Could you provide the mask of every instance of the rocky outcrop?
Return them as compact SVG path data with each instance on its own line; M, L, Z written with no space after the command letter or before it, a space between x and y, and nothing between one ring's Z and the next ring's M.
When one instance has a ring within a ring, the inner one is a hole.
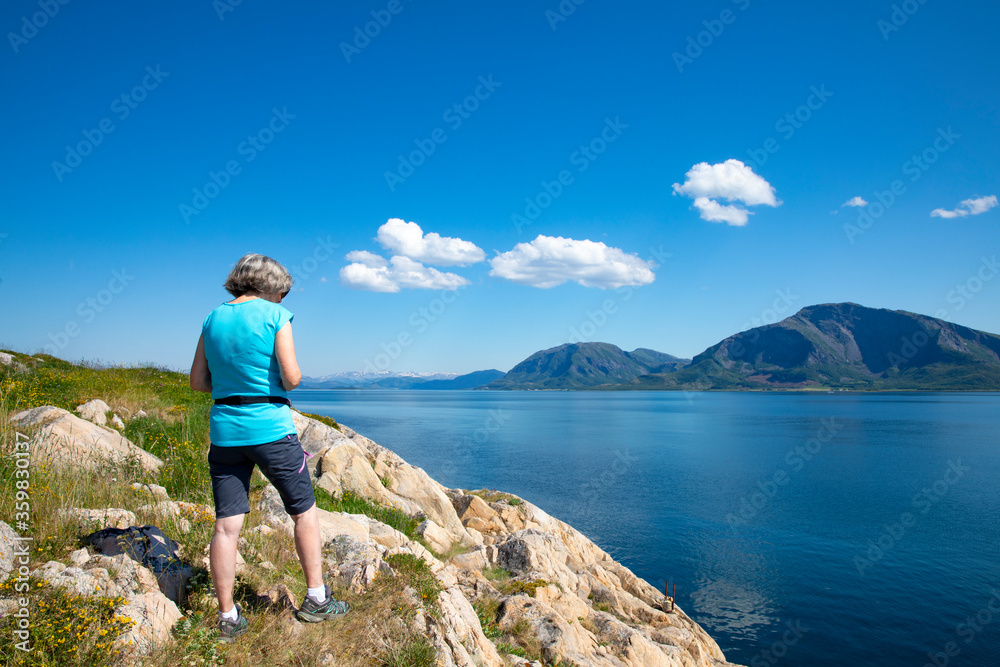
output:
M425 613L419 613L416 620L418 629L431 638L438 650L440 664L446 667L471 667L481 665L485 667L504 667L505 662L494 644L485 636L475 610L460 587L453 586L439 593L437 604L440 618L436 619Z
M423 515L447 533L452 543L470 546L477 544L477 540L467 532L456 514L444 487L432 479L421 469L407 463L393 452L360 435L342 424L338 430L304 416L293 410L293 416L303 448L314 456L309 463L315 474L317 486L339 498L346 491L398 509L412 515Z
M358 573L379 571L389 553L410 552L425 559L446 588L442 608L449 608L444 628L428 614L419 614L416 622L439 649L439 659L449 665L495 664L495 646L486 639L470 601L489 597L499 601L495 622L501 631L529 628L547 665L561 661L605 667L717 667L728 665L719 646L676 605L672 608L664 595L615 560L577 530L526 501L507 494L495 494L501 499L490 503L478 495L459 489L447 489L401 458L341 423L338 431L296 413L295 420L303 446L315 455L315 484L337 496L347 491L422 518L419 529L422 539L440 554L461 545L465 550L442 562L403 534L364 516L321 513L325 540L345 545L336 552L344 557L329 561L354 588L364 588L365 577ZM264 494L271 510L264 512L272 524L292 528L274 493ZM493 577L497 568L511 573L509 582L488 581L482 571L488 569Z
M105 464L122 464L129 461L135 461L146 471L157 472L163 463L161 459L141 449L112 429L94 424L67 411L53 406L41 406L15 414L10 421L18 427L33 430L35 434L30 448L32 461L36 463L48 462L57 467L72 468L96 469Z
M48 561L32 575L76 595L125 598L125 604L115 612L134 620L134 625L115 640L115 647L125 652L150 653L156 645L170 639L172 626L182 617L177 605L160 592L155 574L124 554L114 556L96 556L76 559L82 564L69 566L57 561Z

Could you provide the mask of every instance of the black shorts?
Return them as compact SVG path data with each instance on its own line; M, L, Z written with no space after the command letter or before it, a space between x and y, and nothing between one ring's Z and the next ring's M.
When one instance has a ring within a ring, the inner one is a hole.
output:
M248 497L251 477L255 465L259 466L264 476L275 486L281 497L286 511L292 516L300 514L311 508L315 502L310 472L306 463L307 457L296 434L292 433L275 442L251 446L222 447L212 444L208 454L217 519L248 513L250 509Z

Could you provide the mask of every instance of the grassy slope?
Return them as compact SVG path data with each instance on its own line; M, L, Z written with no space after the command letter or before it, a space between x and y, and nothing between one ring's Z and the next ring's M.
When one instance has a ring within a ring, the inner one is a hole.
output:
M126 420L125 436L166 461L160 472L154 475L133 467L108 467L92 473L56 470L43 463L31 466L31 530L36 546L31 565L33 570L49 560L68 562L68 553L80 547L79 539L99 526L81 529L56 515L62 507L106 508L116 507L134 510L151 501L147 495L130 487L133 482L165 485L172 499L212 505L207 461L209 396L189 390L187 375L153 367L122 368L75 365L47 355L29 356L9 351L30 369L22 374L0 365L0 478L14 480L13 449L16 435L8 419L18 411L49 404L69 410L94 397L104 400ZM258 607L255 593L278 583L287 585L301 600L305 588L292 540L280 533L265 537L246 530L260 522L256 510L248 514L243 532L255 554L247 556L248 570L238 578L238 595L251 614L251 632L233 650L214 641L216 618L206 572L202 568L183 610L190 616L175 632L177 639L143 662L150 667L184 664L269 665L302 665L324 652L335 656L335 665L433 665L434 652L425 638L410 631L404 622L415 612L401 600L404 587L427 588L432 578L417 562L395 563L397 576L377 579L375 585L359 596L339 589L334 594L351 602L354 612L336 623L305 625L297 635L288 634L288 619ZM40 654L30 654L33 662L22 662L25 653L0 650L1 664L114 665L117 659L107 653L106 642L120 630L113 617L96 614L99 600L71 598L41 585L33 593L32 619L40 628L68 607L84 614L70 636L59 630L37 635ZM182 543L182 558L192 563L201 558L215 525L210 512L188 515L192 531L183 535L179 521L137 511L138 523L153 523ZM0 496L0 518L15 515L13 489L6 484ZM384 509L360 501L351 510L375 515ZM320 504L337 510L344 501L320 496ZM256 474L250 495L257 495L264 484ZM9 585L2 585L0 598L16 597ZM0 622L0 632L10 637L9 618ZM142 419L134 416L140 408L148 415ZM265 560L275 568L258 567Z

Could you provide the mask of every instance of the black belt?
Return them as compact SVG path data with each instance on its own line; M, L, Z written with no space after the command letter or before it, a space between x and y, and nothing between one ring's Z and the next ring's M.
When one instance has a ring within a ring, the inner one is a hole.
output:
M246 396L235 395L213 400L215 405L223 405L238 406L242 405L267 403L276 404L281 404L291 406L291 402L286 397L274 396Z

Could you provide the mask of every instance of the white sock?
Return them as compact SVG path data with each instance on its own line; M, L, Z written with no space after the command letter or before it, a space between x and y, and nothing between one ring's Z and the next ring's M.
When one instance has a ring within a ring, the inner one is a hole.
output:
M230 611L226 612L220 612L220 618L233 622L237 621L239 616L238 609L234 606Z
M326 597L325 586L321 586L314 588L307 588L307 596L311 597L319 603L325 602L327 598Z

